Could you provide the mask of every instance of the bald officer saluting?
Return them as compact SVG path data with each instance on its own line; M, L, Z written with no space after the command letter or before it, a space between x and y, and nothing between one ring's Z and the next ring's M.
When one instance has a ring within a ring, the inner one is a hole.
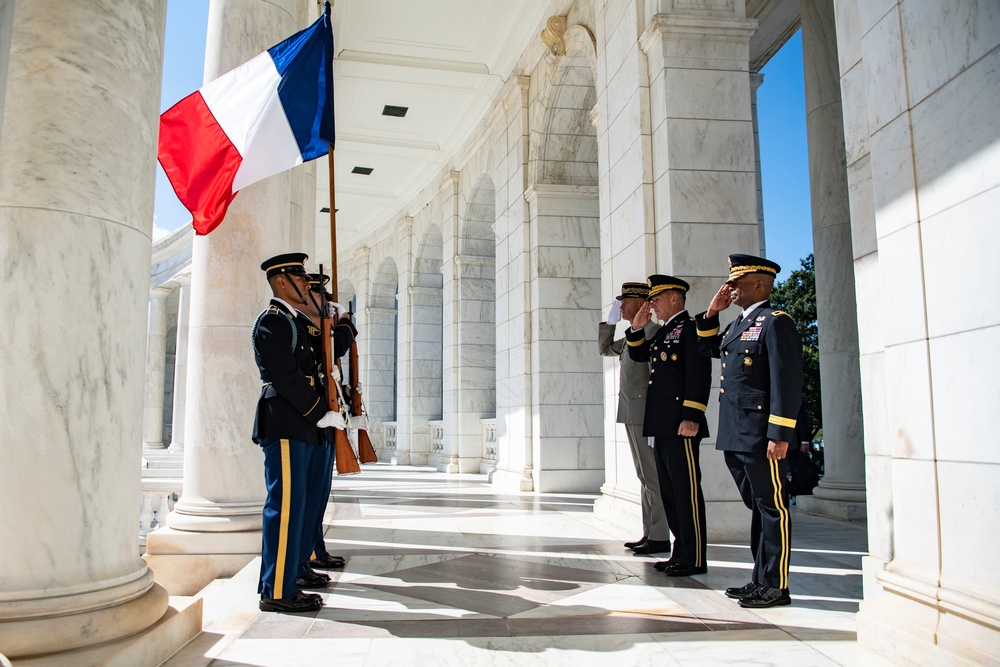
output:
M788 581L790 549L790 518L786 477L788 469L786 455L789 444L794 438L796 421L800 406L803 377L801 339L791 318L782 311L773 309L768 302L780 266L755 255L730 254L730 277L713 298L706 312L696 316L699 349L705 355L721 359L720 410L717 449L724 451L725 460L745 504L752 512L750 546L755 562L751 582L743 586L727 588L726 594L747 608L762 608L790 604ZM732 303L743 309L735 321L720 330L719 316Z

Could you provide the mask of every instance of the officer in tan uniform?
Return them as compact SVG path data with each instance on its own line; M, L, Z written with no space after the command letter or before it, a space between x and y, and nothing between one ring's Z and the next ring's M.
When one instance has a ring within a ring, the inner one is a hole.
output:
M638 540L627 542L623 545L638 554L670 553L670 530L674 524L673 508L664 506L653 450L647 438L643 436L643 424L649 379L649 364L645 362L634 362L626 351L625 338L614 339L616 324L623 318L630 321L644 303L649 293L648 284L639 282L627 282L622 285L622 293L615 300L606 322L600 323L598 344L601 355L618 357L620 361L620 384L617 422L624 424L636 472L641 485L641 505L644 535ZM645 326L646 334L652 338L659 326L651 322Z

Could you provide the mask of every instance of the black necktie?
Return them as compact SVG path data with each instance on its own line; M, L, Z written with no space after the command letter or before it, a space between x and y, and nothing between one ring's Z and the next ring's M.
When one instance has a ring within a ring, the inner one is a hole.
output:
M742 320L744 316L742 310L741 312L735 321L733 327L738 327Z

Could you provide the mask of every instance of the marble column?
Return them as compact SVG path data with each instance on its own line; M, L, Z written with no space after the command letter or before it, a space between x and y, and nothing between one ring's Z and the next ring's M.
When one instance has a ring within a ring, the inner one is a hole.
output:
M148 319L142 441L144 449L162 449L166 446L163 441L163 408L165 392L166 342L167 320L167 299L171 293L170 289L163 287L150 287L149 294Z
M172 441L169 446L169 451L173 453L181 453L184 449L184 426L186 411L186 394L188 345L190 317L190 275L186 274L173 279L178 283L178 306L173 395L172 418Z
M262 451L250 439L260 381L250 342L251 326L271 295L259 263L274 254L296 250L291 245L291 174L286 171L239 191L223 222L211 235L195 237L193 245L186 399L183 492L167 520L168 527L152 533L147 543L147 559L171 594L192 594L216 577L234 574L260 551L261 510L265 497ZM303 27L296 20L304 0L212 0L209 10L205 80L213 80Z
M757 72L750 72L751 113L753 128L753 134L755 161L758 229L760 248L760 257L766 257L766 251L762 178L759 137L759 122L757 100L758 91L764 80L764 74Z
M820 357L824 443L825 475L811 497L803 496L799 499L798 510L844 519L862 519L866 516L864 448L857 312L845 142L833 0L801 2L806 103Z
M142 402L157 127L166 4L98 0L81 3L35 0L3 4L0 14L9 20L9 47L0 159L0 263L4 268L4 288L0 292L0 309L11 322L0 342L0 461L0 648L10 658L49 654L113 642L148 629L166 613L168 597L138 555L139 441L142 436ZM40 304L52 304L58 294L58 322Z

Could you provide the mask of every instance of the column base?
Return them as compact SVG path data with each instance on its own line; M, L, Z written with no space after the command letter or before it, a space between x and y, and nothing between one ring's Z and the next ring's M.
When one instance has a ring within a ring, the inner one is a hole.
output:
M17 667L129 667L137 665L161 665L201 633L203 608L201 598L171 597L166 612L155 624L136 634L91 648L62 653L50 654L42 657L17 660Z
M706 502L706 522L709 541L730 542L740 545L747 542L749 536L751 513L741 501L710 501ZM610 487L605 486L601 488L602 495L595 501L594 508L595 516L611 525L620 526L626 523L637 527L626 535L631 538L633 532L642 530L641 508L638 497L634 493L622 492Z
M229 532L188 532L167 527L149 533L147 540L147 553L142 556L154 573L154 580L172 595L194 595L215 579L233 576L249 562L261 554L262 536L261 531Z
M427 465L433 466L438 472L442 472L450 474L467 473L482 473L482 457L464 457L441 454L431 454L428 458ZM489 472L491 467L484 472Z
M535 491L535 487L531 468L526 468L518 470L513 470L497 466L493 472L490 479L491 483L502 489L524 492L531 492Z
M865 487L853 484L842 484L832 483L825 486L822 481L814 490L812 495L802 495L796 497L796 507L798 511L809 514L846 521L859 522L867 522L867 509Z
M51 655L118 641L123 638L147 631L163 618L167 608L168 596L164 588L154 583L144 594L122 603L96 608L89 608L69 613L11 618L0 621L0 645L9 658L19 658ZM102 664L98 663L79 663L71 661L65 664Z

